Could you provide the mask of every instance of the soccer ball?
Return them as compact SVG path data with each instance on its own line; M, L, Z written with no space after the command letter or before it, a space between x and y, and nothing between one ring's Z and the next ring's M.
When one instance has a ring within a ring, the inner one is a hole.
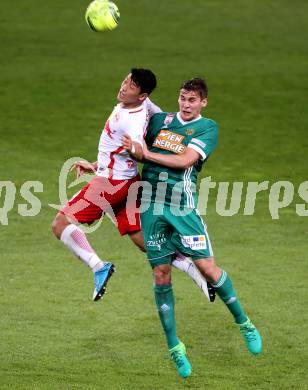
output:
M87 23L91 29L97 32L111 31L117 27L120 17L119 9L114 2L106 0L93 0L89 5L87 9L85 14L85 18Z

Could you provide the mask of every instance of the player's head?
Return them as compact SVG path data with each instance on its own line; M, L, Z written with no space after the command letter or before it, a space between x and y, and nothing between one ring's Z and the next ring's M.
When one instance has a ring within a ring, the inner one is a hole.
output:
M156 78L154 74L151 70L140 68L133 68L130 73L126 76L121 85L117 98L123 105L125 107L133 107L138 105L142 103L151 93L155 88L157 83Z
M184 82L181 87L178 101L179 105L181 118L185 121L190 121L196 119L200 114L203 108L206 107L207 103L208 90L207 85L204 79L198 78L194 78Z
M156 77L152 71L148 69L138 68L132 68L131 71L131 77L133 81L136 85L140 87L140 91L141 93L145 93L148 95L152 94L151 93L155 88L157 84Z

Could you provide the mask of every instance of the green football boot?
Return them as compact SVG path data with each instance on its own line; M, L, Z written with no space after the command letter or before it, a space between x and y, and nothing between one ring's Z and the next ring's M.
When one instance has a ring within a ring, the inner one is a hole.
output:
M191 373L191 366L186 356L186 350L185 345L181 342L179 342L176 346L169 350L171 358L174 362L176 366L177 371L182 378L187 378Z
M261 353L262 349L262 339L260 334L257 329L254 325L250 320L249 317L246 322L238 325L240 330L240 332L245 341L247 347L250 352L255 355Z

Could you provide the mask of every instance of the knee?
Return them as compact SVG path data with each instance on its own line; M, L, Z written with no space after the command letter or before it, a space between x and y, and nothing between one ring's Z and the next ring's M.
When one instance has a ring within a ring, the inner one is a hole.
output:
M59 213L55 218L52 223L51 228L54 235L59 239L61 238L61 235L66 226L69 224L65 216Z
M214 258L209 258L199 261L197 261L196 264L199 269L208 282L213 283L218 280L221 274L221 270L216 264Z
M157 285L161 285L170 284L171 282L171 266L168 264L163 264L165 265L160 265L154 268L153 272L155 284Z

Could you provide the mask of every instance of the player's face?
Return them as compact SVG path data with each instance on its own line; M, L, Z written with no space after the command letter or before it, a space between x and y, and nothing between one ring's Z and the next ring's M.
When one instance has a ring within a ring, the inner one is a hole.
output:
M131 78L131 74L130 74L126 76L126 77L122 82L120 89L117 96L118 101L122 103L123 107L128 108L132 108L137 106L141 104L144 99L146 98L147 94L142 93L141 95L140 91L140 87L136 85L132 79Z
M184 89L181 89L178 101L180 110L180 114L181 118L185 121L190 121L195 119L200 115L201 111L207 104L207 100L206 98L202 99L198 93L199 92L192 91L188 91Z

